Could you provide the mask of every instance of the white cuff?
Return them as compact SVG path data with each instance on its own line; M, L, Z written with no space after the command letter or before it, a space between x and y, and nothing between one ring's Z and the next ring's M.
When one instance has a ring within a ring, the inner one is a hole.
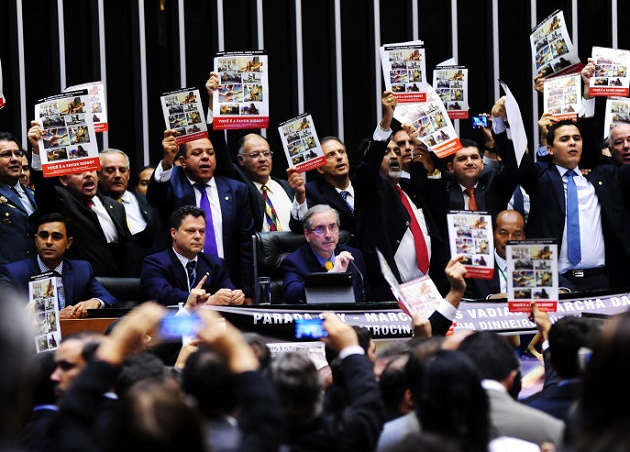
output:
M586 99L582 98L579 114L578 116L584 118L590 118L594 116L595 112L595 98Z
M354 346L350 346L346 347L340 351L339 356L342 360L351 355L365 355L365 351L364 350L361 346L357 345L352 345Z
M441 314L449 320L454 321L456 316L457 310L454 306L444 299L442 299L438 305L435 310Z
M165 170L162 168L161 161L156 167L155 171L154 172L154 177L157 182L165 183L166 182L170 181L170 180L172 173L173 168L172 166L169 170Z
M42 168L41 158L40 154L31 153L31 165L32 169L40 171Z
M391 129L385 130L383 129L379 126L377 126L374 131L373 135L373 139L376 141L388 141L392 133Z

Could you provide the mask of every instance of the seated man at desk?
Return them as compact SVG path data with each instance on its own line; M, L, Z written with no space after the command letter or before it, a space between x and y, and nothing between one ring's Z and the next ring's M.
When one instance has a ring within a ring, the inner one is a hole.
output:
M204 252L206 221L203 209L188 204L175 210L170 218L170 232L173 246L163 251L146 257L143 264L141 274L141 287L146 299L154 300L164 305L175 305L186 302L192 289L198 289L197 304L227 305L242 305L245 299L243 292L235 288L229 276L223 259Z
M41 216L37 223L37 231L35 239L37 255L32 257L6 264L0 267L0 288L8 286L17 291L24 293L28 293L28 284L32 277L48 272L53 272L57 278L57 292L59 307L59 319L83 318L87 316L87 310L115 306L117 301L95 278L90 263L82 260L73 260L64 258L65 251L72 245L73 239L69 225L62 215L58 213L50 213Z
M368 290L367 280L364 280L365 266L362 254L358 249L338 244L340 219L337 211L327 205L322 204L311 207L307 210L303 218L304 236L308 242L283 259L282 268L285 274L284 281L284 303L305 303L304 277L308 274L315 272L351 272L353 276L353 287L356 301L365 301Z

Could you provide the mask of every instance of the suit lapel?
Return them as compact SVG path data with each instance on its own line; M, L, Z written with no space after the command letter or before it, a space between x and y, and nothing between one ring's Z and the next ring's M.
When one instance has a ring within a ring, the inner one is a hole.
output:
M176 283L175 286L183 290L188 291L188 279L186 271L170 246L169 245L168 252L171 262L171 266L174 278Z
M217 188L218 195L221 208L222 222L222 230L224 249L229 244L230 230L230 219L234 216L233 207L233 195L231 187L221 178L216 175L214 178Z
M564 217L566 214L566 210L564 188L562 177L555 166L556 165L550 164L547 168L546 172L551 182L551 185L553 188L554 193L553 194ZM542 196L551 195L542 193Z
M26 212L26 211L20 200L18 195L12 188L5 184L0 184L0 195L8 199L10 205L21 210L21 211ZM35 205L33 201L33 206Z

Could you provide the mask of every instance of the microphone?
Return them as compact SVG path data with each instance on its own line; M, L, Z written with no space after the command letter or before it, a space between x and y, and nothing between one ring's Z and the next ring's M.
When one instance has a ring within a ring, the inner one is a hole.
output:
M360 277L361 281L361 300L362 302L366 302L364 277L362 273L358 268L354 262L355 261L350 261L350 262Z

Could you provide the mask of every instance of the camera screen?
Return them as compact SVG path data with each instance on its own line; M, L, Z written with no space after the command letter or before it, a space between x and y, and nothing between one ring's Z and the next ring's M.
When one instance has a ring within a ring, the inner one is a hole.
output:
M165 340L175 340L180 339L184 336L193 336L197 334L203 325L201 320L197 315L181 316L167 315L161 320L160 327L160 337Z
M487 119L485 116L473 116L472 119L473 123L473 127L476 128L487 127L488 124Z
M323 319L315 318L317 319L295 319L295 339L318 339L322 337L327 337L328 335L326 331L323 326Z

